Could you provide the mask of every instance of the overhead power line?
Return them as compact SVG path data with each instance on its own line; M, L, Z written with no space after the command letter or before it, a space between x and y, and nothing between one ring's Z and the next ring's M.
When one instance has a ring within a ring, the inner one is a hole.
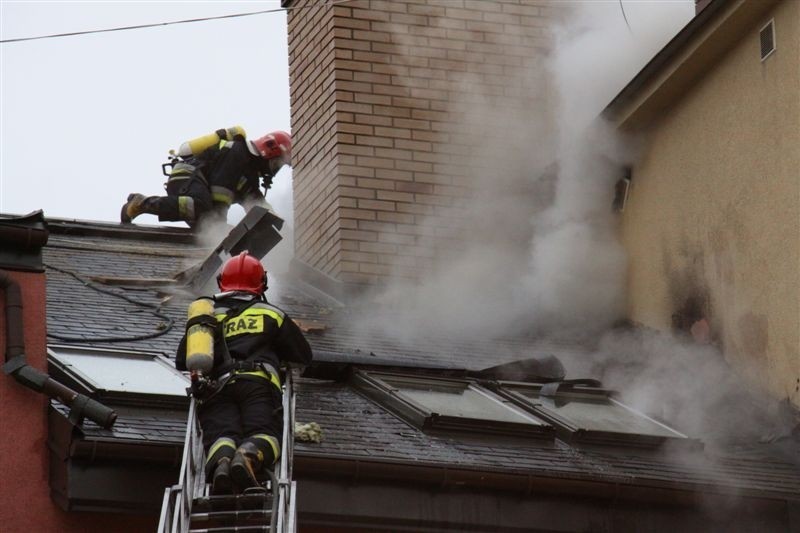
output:
M633 35L632 29L630 25L627 17L625 11L622 1L623 0L619 0L619 4L622 14L624 20L629 32Z
M281 8L208 17L181 20L128 26L95 30L91 30L35 36L0 40L0 44L55 38L101 33L131 30L181 24L223 19L243 17L301 9L306 9L313 8L317 9L349 2L353 0L332 0L332 1L319 4Z

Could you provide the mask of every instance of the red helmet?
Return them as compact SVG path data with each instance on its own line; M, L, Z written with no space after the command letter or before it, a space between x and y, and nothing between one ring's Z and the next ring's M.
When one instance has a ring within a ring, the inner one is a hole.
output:
M242 291L257 294L263 293L267 287L267 274L260 261L245 250L237 256L231 258L226 262L217 278L218 285L221 291L225 292L232 291Z
M251 142L251 152L261 157L266 160L277 158L281 158L282 163L286 164L290 164L292 143L290 134L282 131L276 131L270 133Z

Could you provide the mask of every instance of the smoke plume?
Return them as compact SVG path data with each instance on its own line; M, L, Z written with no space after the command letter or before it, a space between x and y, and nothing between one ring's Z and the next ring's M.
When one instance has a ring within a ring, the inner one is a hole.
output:
M471 183L473 195L467 206L456 204L431 216L421 232L432 239L460 229L469 235L465 243L441 247L422 280L394 283L372 299L390 312L388 318L365 316L369 329L379 328L400 339L425 329L462 335L499 336L513 334L574 338L596 336L624 314L625 257L616 237L616 218L611 208L615 181L621 177L621 168L635 156L629 140L620 139L613 129L597 119L603 108L693 13L693 4L668 2L626 7L632 31L628 31L617 2L563 4L564 23L556 28L551 52L531 59L514 73L503 72L511 84L525 89L518 106L500 102L490 94L475 94L475 75L465 72L461 80L463 95L452 99L449 115L460 119L453 131L474 132L475 144L463 157L462 183ZM470 139L451 133L450 138L464 144Z

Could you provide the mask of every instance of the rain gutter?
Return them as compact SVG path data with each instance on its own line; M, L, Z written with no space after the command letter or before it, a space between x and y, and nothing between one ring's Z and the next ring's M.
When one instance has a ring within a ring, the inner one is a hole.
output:
M700 502L712 502L716 500L720 503L746 497L749 505L772 507L778 501L797 500L796 496L770 492L721 487L713 484L693 484L677 481L673 482L644 480L634 481L628 476L609 476L605 479L593 478L561 477L544 472L534 473L489 471L449 466L437 463L417 463L394 459L366 460L358 458L346 458L297 452L295 456L294 470L301 481L303 477L329 479L338 483L350 484L364 480L383 481L393 484L406 482L415 485L435 486L442 489L451 488L510 492L527 496L544 493L576 497L589 497L604 500L683 505L696 505Z

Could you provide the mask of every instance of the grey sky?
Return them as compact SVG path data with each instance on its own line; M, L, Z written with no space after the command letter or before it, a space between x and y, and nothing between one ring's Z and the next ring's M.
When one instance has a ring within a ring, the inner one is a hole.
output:
M47 216L118 222L120 207L129 193L162 194L165 177L160 173L169 149L178 147L181 142L226 126L242 125L253 138L275 129L290 129L287 36L285 11L245 17L5 44L0 45L0 213L22 214L42 208ZM214 2L109 1L51 2L0 0L0 27L2 39L165 22L279 8L279 0ZM625 8L633 29L647 32L656 16L670 21L674 33L693 13L692 1L626 2ZM291 221L291 169L285 168L278 176L268 198L279 213ZM617 27L613 36L626 34L618 1L576 2L603 15ZM593 57L587 72L613 81L612 91L599 91L613 96L643 64L613 76L592 71ZM154 215L143 215L136 223L157 224ZM619 48L610 52L615 56L632 45L619 39ZM231 219L241 215L241 210L234 206Z
M0 213L23 214L42 208L46 216L118 222L119 210L128 193L162 194L165 177L160 172L169 150L184 141L222 127L242 125L252 138L277 129L290 130L286 14L282 12L143 29L0 44L1 122L0 155ZM2 39L156 23L280 8L279 0L248 2L24 2L1 0L0 9ZM291 171L285 168L278 176L268 198L287 219L291 208ZM136 223L157 224L156 216L144 215Z

